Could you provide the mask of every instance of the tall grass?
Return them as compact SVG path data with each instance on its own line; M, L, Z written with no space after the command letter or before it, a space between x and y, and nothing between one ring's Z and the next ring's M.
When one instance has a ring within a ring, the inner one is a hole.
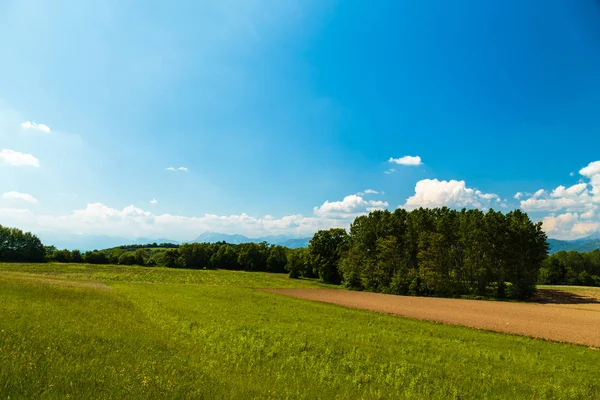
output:
M316 286L314 282L289 280L285 276L225 271L193 271L94 266L38 265L0 265L0 329L0 398L172 398L176 399L221 398L350 398L462 398L557 398L586 399L600 398L600 386L597 376L600 352L583 347L406 319L255 291L256 287Z

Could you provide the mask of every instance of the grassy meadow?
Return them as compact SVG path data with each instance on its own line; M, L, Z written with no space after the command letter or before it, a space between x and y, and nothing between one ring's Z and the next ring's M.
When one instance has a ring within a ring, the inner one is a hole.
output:
M0 399L64 398L233 399L258 398L271 399L366 399L389 398L458 399L474 398L503 399L600 399L600 351L583 347L413 320L313 302L262 292L255 288L325 287L314 281L289 279L286 275L229 271L213 271L69 264L0 264Z

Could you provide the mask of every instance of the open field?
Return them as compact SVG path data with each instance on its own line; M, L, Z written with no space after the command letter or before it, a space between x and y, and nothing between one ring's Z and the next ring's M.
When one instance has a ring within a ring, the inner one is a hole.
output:
M539 338L600 347L600 297L591 297L577 296L571 293L562 293L555 290L541 289L540 299L549 304L434 298L401 296L364 292L358 292L342 290L312 289L267 289L267 291L303 299L335 304L348 307L385 313L423 320L514 334L524 335Z
M26 265L0 264L0 398L212 398L456 398L600 399L600 384L597 378L600 352L586 347L396 317L264 292L255 288L324 288L316 282L292 280L283 275L224 271L198 271L132 267L55 264Z

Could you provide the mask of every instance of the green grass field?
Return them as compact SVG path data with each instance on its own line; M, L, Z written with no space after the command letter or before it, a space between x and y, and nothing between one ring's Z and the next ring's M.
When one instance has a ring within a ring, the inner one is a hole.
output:
M132 267L55 264L33 265L0 264L0 399L67 398L165 398L182 399L259 398L356 399L397 398L600 399L600 350L406 319L313 302L257 291L259 287L320 287L317 282L292 280L283 275L225 271L198 271Z

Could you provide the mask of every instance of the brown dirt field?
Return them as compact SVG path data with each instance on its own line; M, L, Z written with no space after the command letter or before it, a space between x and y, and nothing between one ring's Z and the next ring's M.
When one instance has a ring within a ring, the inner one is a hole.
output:
M522 335L550 340L574 343L600 348L600 301L595 297L583 297L578 294L546 289L540 291L539 303L524 303L400 296L374 293L331 289L264 289L268 292L309 300L335 304L347 307L391 314L416 319L506 333Z

